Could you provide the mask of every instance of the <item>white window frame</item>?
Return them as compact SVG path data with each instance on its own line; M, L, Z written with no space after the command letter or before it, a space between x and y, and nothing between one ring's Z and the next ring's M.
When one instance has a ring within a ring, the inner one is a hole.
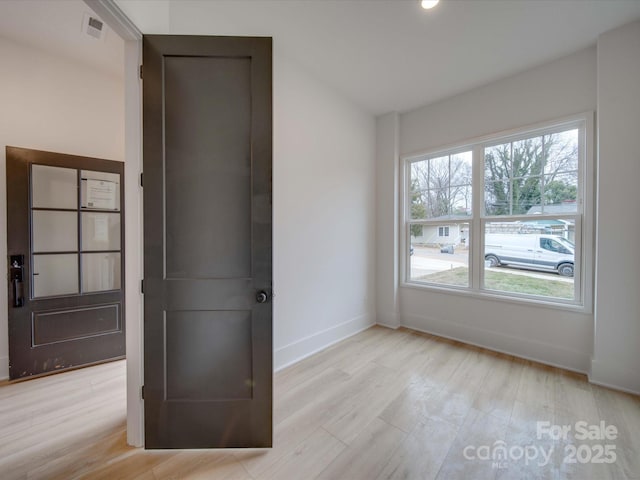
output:
M594 228L595 194L594 165L594 112L587 112L582 114L493 134L458 143L447 147L404 155L400 158L401 174L400 202L401 208L399 236L401 241L399 269L401 287L488 298L509 302L534 304L546 307L591 313L593 308ZM531 220L531 216L521 215L487 216L484 211L484 149L489 146L561 131L578 128L579 139L577 210L575 214L552 214L536 215L536 219L550 218L557 219L568 218L575 219L575 234L574 299L568 300L484 289L484 233L486 222L503 221ZM473 214L468 220L470 244L469 261L469 287L450 286L411 280L409 246L411 240L410 227L412 222L410 214L410 164L421 159L431 158L468 150L473 152L472 196Z

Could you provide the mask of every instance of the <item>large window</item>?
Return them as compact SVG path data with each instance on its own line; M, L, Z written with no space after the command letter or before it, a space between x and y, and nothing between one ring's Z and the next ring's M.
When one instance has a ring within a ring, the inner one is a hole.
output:
M587 186L586 118L516 132L507 136L488 137L453 150L405 158L405 234L407 246L406 282L411 284L449 288L549 302L581 305L584 300L583 282L584 274L585 225L591 226L585 211L584 193Z

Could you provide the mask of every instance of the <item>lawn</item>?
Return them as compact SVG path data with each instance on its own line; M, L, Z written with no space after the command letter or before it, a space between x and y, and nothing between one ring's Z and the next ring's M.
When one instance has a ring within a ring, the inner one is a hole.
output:
M567 299L574 299L574 288L573 283L565 282L551 279L531 277L524 275L492 271L485 271L485 288L492 290ZM468 268L464 267L457 267L457 268L423 276L417 279L433 283L458 286L468 286Z

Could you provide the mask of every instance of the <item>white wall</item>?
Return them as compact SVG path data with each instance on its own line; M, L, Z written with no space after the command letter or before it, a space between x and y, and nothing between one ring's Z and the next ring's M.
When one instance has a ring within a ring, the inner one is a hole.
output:
M591 48L429 106L400 115L400 154L404 155L452 145L486 135L593 110L596 106L596 49ZM399 306L403 325L422 330L584 372L589 369L593 334L593 315L586 313L445 293L401 286ZM378 229L395 229L390 216L378 218L385 226Z
M274 162L273 166L274 260L274 367L278 369L375 323L375 119L289 59L275 36L273 43ZM144 33L164 34L272 36L272 32L258 21L253 27L239 26L225 13L225 7L212 2L160 4L156 2L117 0L118 4Z
M375 323L375 120L328 88L279 52L276 39L274 43L274 267L274 367L278 369Z
M0 233L0 258L6 259L6 169L5 146L8 145L117 160L124 160L124 100L123 81L66 59L0 38L0 115ZM7 295L3 293L0 297L0 378L8 378ZM0 291L7 292L7 263L5 259L0 264Z
M640 255L637 250L640 236L640 218L635 210L638 203L637 192L640 175L640 21L602 34L598 41L598 110L599 173L596 281L598 286L596 295L594 356L589 377L594 382L640 393Z
M596 48L590 48L448 99L401 115L400 134L400 153L404 155L449 145L482 136L590 110L596 110Z

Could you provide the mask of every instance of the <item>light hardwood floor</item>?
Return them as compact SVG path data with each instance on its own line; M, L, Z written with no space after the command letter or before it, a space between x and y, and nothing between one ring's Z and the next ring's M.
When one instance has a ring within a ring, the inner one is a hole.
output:
M0 478L5 479L265 479L292 480L321 479L352 480L399 479L640 479L640 398L591 385L583 376L504 355L403 329L395 331L375 326L274 375L274 448L267 450L197 451L146 451L125 446L125 365L122 361L0 387ZM593 425L603 421L618 428L617 439L584 441L575 438L575 423L580 421ZM537 438L537 422L572 426L566 439ZM598 454L599 444L615 445L615 463L579 463ZM507 460L497 465L479 458L499 446L507 447ZM551 453L549 463L541 466L541 448ZM576 448L576 464L562 461ZM527 462L526 453L539 456Z

